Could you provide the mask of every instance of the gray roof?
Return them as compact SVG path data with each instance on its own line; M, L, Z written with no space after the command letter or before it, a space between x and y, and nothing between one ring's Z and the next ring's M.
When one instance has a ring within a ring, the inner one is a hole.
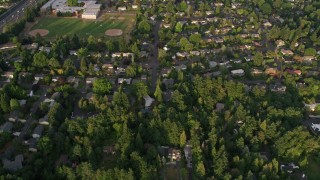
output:
M13 123L9 122L7 122L3 124L0 128L0 132L11 132L12 126L13 128Z
M44 126L43 125L39 125L34 129L33 134L41 135L44 129Z
M3 164L3 168L7 169L11 171L16 171L22 168L22 163L24 159L22 154L20 154L16 156L14 161L12 161L5 159L2 160Z

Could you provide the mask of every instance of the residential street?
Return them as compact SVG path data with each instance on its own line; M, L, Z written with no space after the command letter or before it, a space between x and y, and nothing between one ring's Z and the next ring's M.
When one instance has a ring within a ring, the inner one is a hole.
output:
M41 101L42 103L46 97L45 98L45 94L46 94L49 87L47 86L41 86L41 91L42 91L40 96L38 100L33 104L33 106L30 111L30 114L23 128L19 137L18 136L19 140L22 140L24 136L25 136L29 129L31 125L34 120L32 117L32 114L35 114L40 105Z
M158 75L157 71L158 71L159 64L158 57L158 47L159 39L158 34L160 27L161 22L159 21L157 21L154 26L153 32L154 36L153 52L152 61L152 89L151 87L152 92L154 92L156 88L157 79Z
M30 109L30 113L27 120L26 121L23 128L22 127L21 134L19 136L14 139L13 140L13 141L18 140L18 141L22 141L24 136L25 136L29 129L32 123L35 119L32 118L32 114L35 114L40 105L41 101L42 103L46 97L45 94L46 94L49 87L47 86L41 86L41 91L42 91L40 96L38 100L34 103L32 108ZM9 146L4 153L6 157L12 157L10 156L14 153L15 149L13 146Z

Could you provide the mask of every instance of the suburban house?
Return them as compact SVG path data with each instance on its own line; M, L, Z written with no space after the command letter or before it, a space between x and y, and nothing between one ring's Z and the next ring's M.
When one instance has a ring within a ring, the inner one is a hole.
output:
M90 101L93 100L93 92L90 92L86 94L85 98Z
M231 73L233 76L244 76L245 73L243 69L238 69L236 70L232 70Z
M155 100L148 95L146 95L143 97L145 101L145 108L148 109L152 104Z
M259 75L263 73L263 71L255 68L252 69L252 74L255 75Z
M272 27L272 24L268 21L263 24L265 27Z
M44 125L49 125L48 116L48 114L43 117L39 119L39 124Z
M98 78L94 77L89 77L87 78L86 79L86 84L93 84L93 82Z
M28 144L29 146L28 150L31 152L37 152L37 145L36 147L37 143L37 139L33 138L32 138L27 141L26 142L27 146Z
M224 109L225 105L222 103L217 103L216 106L216 111L220 112L220 111Z
M297 70L286 68L284 71L290 74L296 75L300 76L302 72L300 71L302 70Z
M281 93L286 91L286 86L282 85L278 83L271 85L270 86L270 90L273 92L277 92Z
M107 154L111 154L114 155L115 153L115 146L113 145L109 146L104 146L103 148L103 152Z
M123 84L125 82L127 84L131 84L132 78L118 78L118 84Z
M286 171L288 173L292 174L293 173L295 169L299 169L299 166L297 166L293 163L290 163L286 165L282 164L280 166L281 171Z
M14 111L12 112L11 112L8 118L8 119L10 122L14 122L18 121L19 117L18 119L19 112L18 111Z
M22 167L22 163L24 159L24 158L22 154L18 154L20 155L17 155L13 161L6 159L4 159L2 160L3 164L3 168L8 170L11 171L16 171L22 168L23 166Z
M34 77L35 80L38 81L42 79L44 79L44 74L36 74Z
M4 77L5 77L9 79L13 79L14 73L13 71L7 71L1 76Z
M5 122L4 124L0 126L0 133L7 132L7 133L11 133L11 131L13 127L13 123L11 122Z
M172 97L173 91L165 91L163 94L163 99L165 102L169 102L170 101Z
M37 125L33 132L32 137L35 138L40 138L42 135L44 128L44 126L42 125Z
M184 64L180 64L182 65L174 66L172 67L178 71L181 70L186 70L187 68L188 67Z
M169 73L170 75L171 69L169 68L164 68L160 71L162 72L160 73L162 77L168 77Z
M166 89L169 89L173 87L174 83L174 79L171 78L169 79L164 78L166 79L163 79L162 83L166 86Z
M316 108L319 104L320 106L320 103L318 103L308 104L304 103L306 109L310 110L311 111L315 111Z
M310 62L316 59L315 58L314 56L304 56L303 59L304 62Z
M178 52L177 51L176 56L180 58L184 58L188 56L188 53L186 52Z
M168 158L172 161L179 161L181 159L181 155L180 150L173 148L169 148L168 153Z
M210 68L214 68L219 64L217 62L213 61L209 61L209 66Z
M268 68L265 70L265 74L269 75L274 76L278 74L278 70L275 68Z
M280 47L285 45L285 42L282 40L277 40L276 43L277 47Z
M290 56L294 54L291 50L289 50L281 49L281 53L284 55L286 55Z
M127 10L126 6L121 6L116 9L119 11L126 11Z

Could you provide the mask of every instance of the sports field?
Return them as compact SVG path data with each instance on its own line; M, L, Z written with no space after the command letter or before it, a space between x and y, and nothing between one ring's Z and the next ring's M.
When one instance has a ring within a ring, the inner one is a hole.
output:
M30 31L34 30L43 29L48 30L48 34L43 37L49 39L54 38L58 36L69 35L77 34L78 37L86 37L90 35L97 37L107 37L105 32L110 29L118 29L123 31L123 34L121 36L128 37L130 33L135 24L135 15L128 15L122 14L120 15L106 15L101 17L97 20L88 20L72 18L48 17L43 17L38 20L32 27Z

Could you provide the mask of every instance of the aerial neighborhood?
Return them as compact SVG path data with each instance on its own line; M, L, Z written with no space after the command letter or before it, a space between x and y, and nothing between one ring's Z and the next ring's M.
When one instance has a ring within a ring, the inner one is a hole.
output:
M320 62L320 2L314 1L282 0L269 1L263 0L246 1L238 0L199 0L179 1L119 0L105 1L45 0L27 9L22 19L4 26L0 39L0 134L1 178L8 179L189 179L317 179L320 166Z

